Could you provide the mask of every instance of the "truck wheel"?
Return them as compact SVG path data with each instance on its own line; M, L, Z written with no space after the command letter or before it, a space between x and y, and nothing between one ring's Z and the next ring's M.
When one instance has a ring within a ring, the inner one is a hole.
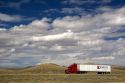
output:
M98 72L97 74L102 74L102 72Z

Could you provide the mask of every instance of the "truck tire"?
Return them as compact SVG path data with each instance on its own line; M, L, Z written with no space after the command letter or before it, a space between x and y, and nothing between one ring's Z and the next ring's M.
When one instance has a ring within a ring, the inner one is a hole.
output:
M104 74L101 72L97 72L97 74Z

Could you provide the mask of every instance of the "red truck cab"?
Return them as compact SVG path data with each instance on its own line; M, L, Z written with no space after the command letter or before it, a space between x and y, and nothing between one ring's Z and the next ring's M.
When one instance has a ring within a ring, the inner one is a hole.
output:
M65 71L66 74L71 74L69 73L76 74L78 73L77 67L77 64L75 63L67 67L67 69Z

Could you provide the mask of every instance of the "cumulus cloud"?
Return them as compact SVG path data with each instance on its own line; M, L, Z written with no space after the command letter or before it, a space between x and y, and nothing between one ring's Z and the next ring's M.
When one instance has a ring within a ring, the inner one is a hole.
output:
M57 40L69 38L72 38L73 37L73 33L71 32L65 32L63 33L54 35L40 36L41 37L37 36L35 37L34 35L33 40L36 41L42 41L40 40L46 41L50 41L54 40L52 41Z
M22 17L18 15L10 15L2 13L0 13L0 21L11 22L15 21L19 21L22 20Z
M94 16L66 16L62 18L57 18L53 20L52 20L48 18L43 18L40 20L35 20L30 23L27 25L23 25L15 26L8 30L1 29L0 32L0 56L1 60L0 61L2 64L0 64L3 68L3 63L5 67L9 65L6 64L12 63L12 65L19 66L20 64L21 66L34 65L40 63L49 62L53 62L58 64L65 65L70 64L75 62L78 63L91 62L95 62L100 63L100 59L102 64L111 64L118 61L118 64L124 65L123 61L124 58L125 40L123 36L125 36L124 32L117 32L124 27L124 19L125 15L124 10L125 12L125 7L121 7L123 8L116 9L109 12L105 12L101 14L98 14ZM116 40L112 40L112 36L113 38L117 37L117 39ZM7 59L6 63L4 59ZM121 60L122 58L122 62L119 62ZM111 39L107 39L105 38L110 38ZM107 60L107 62L104 61Z

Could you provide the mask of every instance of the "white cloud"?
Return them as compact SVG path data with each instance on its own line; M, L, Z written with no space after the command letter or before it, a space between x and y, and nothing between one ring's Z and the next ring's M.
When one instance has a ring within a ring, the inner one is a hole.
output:
M93 60L114 60L116 58L112 56L106 56L104 57L95 57L91 59Z
M97 62L99 63L101 59L103 61L102 62L107 64L111 62L112 63L116 61L120 61L120 59L125 58L124 56L125 44L124 46L125 40L125 39L119 37L125 36L124 32L119 33L118 30L121 29L124 24L124 20L125 14L124 15L125 8L123 7L118 9L108 12L107 11L101 14L98 14L94 16L68 16L61 18L57 18L53 20L46 18L44 18L40 20L35 20L30 23L27 25L22 25L13 27L9 30L1 30L0 33L0 58L3 59L8 59L14 63L19 64L19 63L15 61L19 60L23 65L23 66L36 64L39 63L49 62L54 62L58 64L64 64L62 65L70 64L74 62L82 63L83 61L85 62L94 61L92 62ZM106 37L116 37L120 39L112 40L105 40ZM123 65L125 64L120 62L118 62ZM52 28L51 31L47 29ZM31 60L28 62L29 58ZM107 60L107 62L104 61Z
M62 19L58 18L53 21L52 26L58 29L60 28L61 29L66 29L64 28L68 29L72 29L74 31L75 30L79 30L80 28L84 29L85 28L86 29L88 27L86 27L88 23L86 21L89 19L83 18L83 19L77 16L73 17L69 16L67 16L63 18ZM66 25L66 26L65 27L65 25ZM76 28L77 27L79 28Z
M65 49L63 47L58 45L59 44L56 44L54 45L49 49L55 51L61 51Z
M18 15L10 15L2 13L0 13L0 21L11 22L15 21L19 21L22 20L22 17Z
M66 32L62 33L53 35L39 36L34 36L32 37L33 41L51 41L63 39L70 38L72 38L74 34L72 33L74 32Z
M0 28L0 31L6 31L6 29L4 28Z
M95 40L90 40L80 41L79 40L78 45L83 45L84 47L84 45L88 46L95 45L103 44L103 40L99 40L97 39Z
M50 21L50 19L44 18L40 21L38 20L32 21L29 25L29 26L36 27L42 27L40 28L47 27L48 29L49 23L48 25L48 21Z
M125 18L125 12L124 14L125 10L125 9L123 6L122 8L114 10L114 11L109 12L105 12L101 14L98 14L94 16L88 15L80 17L78 16L71 17L73 16L67 16L63 18L58 18L52 23L53 27L64 28L74 28L73 31L76 30L77 30L77 31L82 29L83 31L83 29L86 30L94 29L96 28L109 27L109 28L112 27L116 28L118 26L123 26L125 24L125 20L124 16ZM92 28L93 26L94 28ZM66 25L68 26L65 26ZM79 28L76 28L77 27Z

